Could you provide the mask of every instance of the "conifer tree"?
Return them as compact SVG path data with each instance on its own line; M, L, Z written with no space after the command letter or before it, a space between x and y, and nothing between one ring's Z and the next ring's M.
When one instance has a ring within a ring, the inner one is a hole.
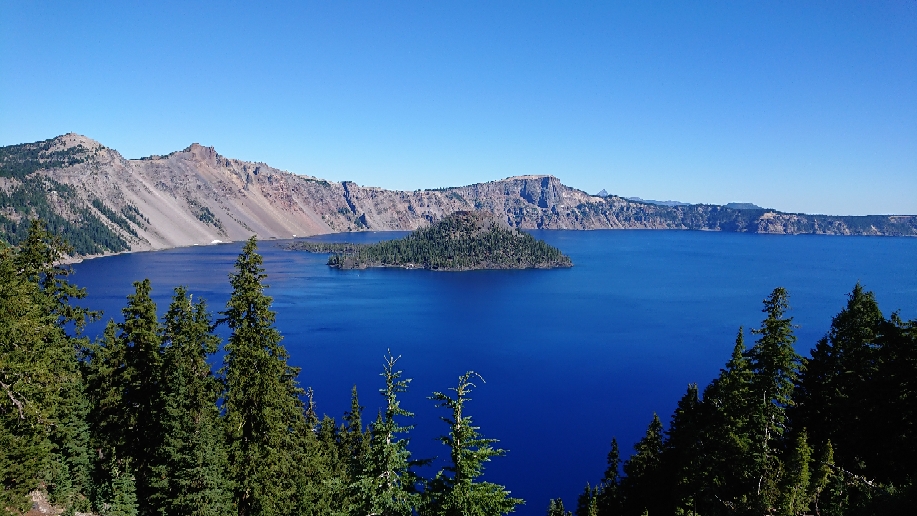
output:
M122 402L126 426L121 429L125 435L124 449L116 450L117 456L131 459L131 464L135 479L136 496L141 514L153 514L150 498L153 494L151 469L156 448L161 439L159 421L161 414L160 403L162 347L161 327L156 312L156 303L152 300L150 280L134 282L135 292L127 297L128 303L122 311L125 321L119 325L120 332L118 338L123 342L125 363L123 381L124 392Z
M211 320L204 301L194 303L183 287L178 287L164 319L163 338L166 345L163 355L160 401L161 413L158 423L161 442L155 452L151 469L153 473L152 494L149 502L155 511L163 515L179 514L205 516L228 515L232 513L231 488L227 477L228 467L224 435L216 404L221 388L211 371L207 358L218 350L219 338L211 333Z
M811 476L810 472L811 450L807 442L806 431L799 432L785 464L785 470L781 482L780 499L778 504L780 513L787 516L794 516L804 513L808 508L811 500L810 484Z
M0 244L0 339L0 489L0 511L25 507L25 492L43 485L53 501L70 509L83 508L88 487L88 451L86 447L86 428L82 418L85 413L85 397L76 354L83 341L67 332L67 325L72 324L78 333L96 314L72 304L72 300L83 298L85 292L66 281L70 270L58 263L71 250L60 239L48 233L39 221L33 221L26 239L17 250Z
M795 426L807 428L813 444L822 447L829 439L836 450L836 460L848 470L861 474L866 473L859 465L865 461L871 462L872 448L880 437L876 433L876 418L871 417L876 399L872 399L873 381L877 377L881 354L879 337L885 321L872 292L868 292L858 283L848 296L846 307L833 318L828 334L816 344L799 379L798 393L794 397L799 406L791 412Z
M621 463L618 442L613 438L611 443L611 447L606 459L607 465L603 478L598 487L596 498L597 509L600 516L617 516L621 513L623 501L620 484L620 471Z
M696 512L698 494L704 486L705 480L701 473L701 463L704 454L700 403L696 384L690 384L686 393L679 401L666 434L662 457L662 480L665 493L669 497L667 511L674 513L687 511ZM660 492L660 498L666 497Z
M794 386L799 372L801 359L792 346L796 340L792 330L792 318L784 316L789 307L786 289L777 287L765 301L763 312L767 315L760 329L752 331L760 336L753 347L748 352L749 363L752 371L750 415L751 454L754 462L753 471L756 478L756 486L753 504L758 511L767 512L774 508L779 494L780 458L783 437L786 427L786 411L791 406Z
M579 496L577 500L577 506L575 512L575 516L597 516L600 514L598 504L598 489L591 486L587 483L583 491Z
M235 264L235 272L229 277L233 290L221 320L232 331L225 348L223 373L225 380L225 393L223 407L229 442L230 477L234 484L234 500L239 516L284 516L298 512L297 494L302 475L297 459L303 457L301 437L311 433L303 421L302 390L297 384L298 369L288 365L288 353L281 343L281 336L274 327L275 313L270 309L272 299L265 294L263 259L256 253L257 245L254 236L244 247Z
M564 505L562 499L559 498L550 500L547 512L547 516L574 516L571 512L565 510Z
M370 427L370 443L366 460L354 486L357 502L356 513L390 516L410 515L420 500L416 485L420 480L411 467L419 465L418 461L412 461L407 446L410 441L402 436L413 430L413 425L404 425L395 419L413 418L413 414L401 407L398 396L406 391L411 380L404 378L402 370L396 370L397 357L393 357L389 351L382 375L385 381L385 387L379 391L385 399L385 407Z
M662 484L661 470L663 447L663 427L658 415L654 413L653 419L648 427L646 434L634 447L635 453L624 464L623 468L626 476L621 480L626 514L663 514L665 509L665 504L657 492Z
M131 461L129 459L121 461L117 459L111 469L111 490L108 502L103 505L101 512L101 516L136 516L139 514L135 488L135 478L130 466Z
M752 401L750 392L752 373L746 351L743 329L739 328L731 358L715 380L705 389L701 406L702 457L699 472L703 478L701 490L698 496L698 505L701 513L730 513L747 508L750 494L756 489L751 470L749 419L749 405Z
M477 481L483 472L484 463L496 456L505 455L505 450L492 448L496 439L483 438L478 432L479 428L472 425L471 417L464 414L464 405L471 399L467 396L475 385L470 381L474 377L482 378L471 370L459 377L458 385L453 389L455 397L436 391L430 399L438 401L438 406L449 410L452 416L440 418L450 427L449 433L439 439L449 448L451 465L438 473L424 492L424 497L420 514L424 516L494 516L513 512L516 505L524 503L522 499L513 498L503 486L488 482Z

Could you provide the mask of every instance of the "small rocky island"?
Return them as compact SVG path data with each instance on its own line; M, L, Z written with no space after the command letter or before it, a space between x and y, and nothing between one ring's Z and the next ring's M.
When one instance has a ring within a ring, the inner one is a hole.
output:
M329 266L342 269L362 269L370 267L393 267L447 271L462 271L480 269L511 269L572 267L572 261L558 249L526 233L502 224L490 213L462 211L453 213L428 227L419 229L401 239L369 244L299 242L289 245L289 249L321 253L332 253L328 262Z

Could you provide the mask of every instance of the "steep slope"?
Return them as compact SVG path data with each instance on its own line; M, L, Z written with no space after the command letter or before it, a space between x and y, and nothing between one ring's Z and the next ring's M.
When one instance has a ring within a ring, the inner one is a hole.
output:
M332 182L282 171L267 165L226 158L198 144L168 155L131 160L89 138L72 133L49 140L0 148L0 229L3 239L13 243L23 237L28 219L38 217L48 221L54 231L71 240L80 255L166 248L248 238L285 238L334 232L369 230L415 230L456 211L487 210L518 228L573 229L633 228L714 230L794 234L799 233L893 235L917 235L917 216L830 217L706 205L662 206L631 201L615 196L596 197L566 186L553 176L522 176L468 186L408 192L361 186L351 182Z

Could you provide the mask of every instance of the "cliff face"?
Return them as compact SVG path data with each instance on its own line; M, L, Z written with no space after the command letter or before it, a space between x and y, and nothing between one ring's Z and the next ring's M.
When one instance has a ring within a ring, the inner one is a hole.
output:
M101 251L148 250L249 238L285 238L335 232L367 230L415 230L456 211L485 210L505 219L510 226L528 229L598 229L623 228L712 230L791 234L802 233L892 235L917 235L917 216L836 217L778 213L771 210L739 210L713 205L661 206L630 201L617 196L597 197L564 185L554 176L522 176L468 186L410 192L394 191L291 174L266 165L226 158L197 143L169 155L130 160L90 139L73 133L42 142L0 148L0 222L9 241L25 219L39 216L58 220L57 226L70 224L74 233L92 227L94 232L111 233L105 242L120 239L124 245L106 244L96 248L83 246L83 254L97 254Z

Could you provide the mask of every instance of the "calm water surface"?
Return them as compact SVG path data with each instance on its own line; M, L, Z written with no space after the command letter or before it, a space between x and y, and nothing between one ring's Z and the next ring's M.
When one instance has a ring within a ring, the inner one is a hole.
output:
M689 383L707 384L727 360L739 327L756 328L762 319L761 302L777 285L789 289L799 351L804 355L825 332L857 280L874 292L885 314L899 309L903 318L917 318L917 238L782 236L676 231L541 231L533 233L570 254L576 267L563 270L440 272L392 269L337 271L325 266L326 256L280 250L276 240L260 243L280 329L294 365L302 368L300 382L314 388L319 411L339 418L349 407L350 387L357 384L365 410L364 421L372 420L381 402L379 374L387 348L402 358L399 365L413 382L401 405L416 414L411 446L416 457L446 456L446 449L433 439L447 429L427 395L453 386L458 375L472 369L484 376L466 409L486 437L497 438L509 454L488 464L486 479L503 484L528 502L518 513L544 515L549 497L563 496L570 508L587 480L593 484L601 477L610 440L616 435L625 455L643 434L655 410L665 422ZM118 321L132 281L150 277L162 314L176 285L186 285L195 296L207 299L213 312L223 308L230 292L227 278L242 243L107 257L76 264L74 282L89 289L87 305ZM396 237L403 233L364 233L321 237L315 240L364 242Z

